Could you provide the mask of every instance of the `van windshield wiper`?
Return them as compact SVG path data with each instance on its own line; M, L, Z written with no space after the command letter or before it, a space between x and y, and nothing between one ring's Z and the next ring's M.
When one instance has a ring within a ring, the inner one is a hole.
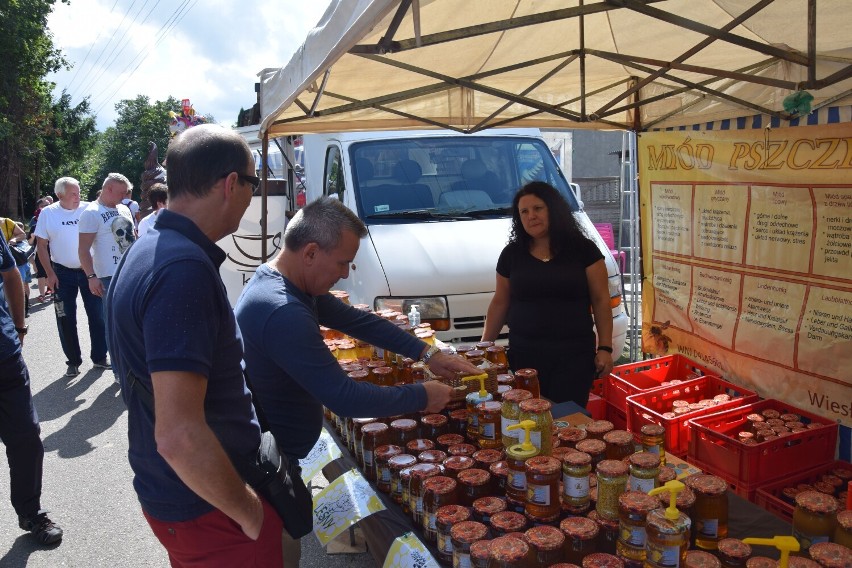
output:
M475 218L469 215L461 215L457 213L444 213L437 211L426 209L419 209L415 210L392 211L367 215L365 219L390 219L394 218L403 219L447 220L469 220Z
M464 214L476 218L480 218L489 216L500 215L511 215L511 209L509 205L504 207L497 207L485 209L480 209L468 210L464 211Z

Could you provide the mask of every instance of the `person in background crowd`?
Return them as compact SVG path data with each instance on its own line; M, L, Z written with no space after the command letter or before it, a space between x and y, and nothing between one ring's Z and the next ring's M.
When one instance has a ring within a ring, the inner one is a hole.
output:
M34 254L32 258L35 270L35 275L37 280L39 292L38 301L43 303L51 298L52 293L47 287L47 275L38 254ZM31 246L38 247L37 238L35 235L35 230L37 226L37 222L42 209L49 204L46 198L40 198L37 202L35 211L29 223L29 242Z
M565 200L554 187L536 180L524 186L515 195L512 209L513 221L509 243L498 258L495 293L488 309L482 341L495 341L505 323L509 325L509 357L510 369L535 368L538 372L542 395L556 403L570 400L582 407L586 406L595 376L608 374L613 367L612 340L613 329L607 270L603 256L594 242L584 234ZM596 323L597 344L593 327Z
M40 436L40 427L37 414L33 404L28 369L22 355L22 344L29 327L25 326L24 299L20 274L5 238L0 235L0 342L0 437L6 448L10 478L10 500L17 514L20 528L31 533L40 545L48 545L60 542L64 531L47 516L47 511L41 509L42 478L44 449Z
M261 432L242 371L242 348L240 334L218 270L227 255L215 243L236 230L257 185L251 151L241 135L217 125L202 125L186 130L171 141L167 154L170 206L158 216L156 229L130 248L109 289L106 302L114 367L128 411L129 462L134 473L134 485L146 519L175 567L282 567L282 523L275 510L240 477L233 464L257 455ZM145 403L153 394L153 406Z
M106 339L101 298L91 293L86 275L80 265L78 246L79 238L77 224L81 214L89 203L80 201L80 189L78 180L70 177L62 177L56 181L54 190L59 199L57 203L45 207L40 214L35 233L38 238L38 255L47 275L47 287L56 294L54 305L62 348L67 360L66 377L78 376L82 358L77 331L77 294L81 295L87 316L91 347L90 355L95 368L108 368Z
M18 243L27 241L26 234L22 223L16 222L12 219L0 217L0 230L10 246ZM29 285L32 280L28 262L18 266L23 284L23 288L25 295L25 317L29 317L29 298L30 294Z
M132 199L132 193L133 185L128 181L128 186L125 194L120 203L129 209L135 229L138 224L139 212L140 208L138 202Z
M439 381L385 388L351 380L342 369L323 341L319 326L327 326L404 356L426 361L433 372L448 377L455 373L478 374L480 370L460 357L447 355L378 316L347 305L328 292L339 279L348 277L350 265L367 230L358 218L336 199L324 198L303 207L288 224L284 238L285 246L272 261L259 267L239 298L235 311L244 342L246 368L254 393L268 420L281 450L292 460L304 458L319 439L324 405L337 415L350 417L391 416L421 411L438 412L451 400L452 389ZM301 548L284 532L285 558L298 558Z
M154 225L158 216L161 211L165 210L168 198L168 189L166 184L160 183L156 183L149 188L148 199L152 204L153 211L139 222L137 230L138 234L138 238L142 238Z

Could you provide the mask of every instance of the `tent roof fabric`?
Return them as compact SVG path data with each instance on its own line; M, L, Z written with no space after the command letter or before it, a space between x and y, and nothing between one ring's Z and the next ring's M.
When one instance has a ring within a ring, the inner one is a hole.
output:
M661 129L763 114L785 121L797 116L785 113L782 99L802 88L814 96L813 108L852 103L852 7L844 0L332 0L326 13L285 67L261 71L261 131L271 137L308 132L442 128L471 132L497 126L554 128Z

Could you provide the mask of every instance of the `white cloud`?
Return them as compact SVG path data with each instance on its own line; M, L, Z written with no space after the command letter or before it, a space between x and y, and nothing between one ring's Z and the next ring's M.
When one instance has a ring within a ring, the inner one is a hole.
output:
M235 124L240 108L250 108L256 101L254 86L258 74L263 68L284 66L323 14L330 0L308 1L252 0L248 2L229 0L167 0L160 2L132 0L72 0L70 5L57 3L47 22L56 45L75 68L63 70L49 77L56 85L56 96L66 87L75 105L88 95L98 118L98 128L102 130L115 122L115 103L141 95L148 96L151 101L164 100L169 96L190 99L197 113L213 115L218 122L227 125ZM180 21L166 33L164 27L180 13Z

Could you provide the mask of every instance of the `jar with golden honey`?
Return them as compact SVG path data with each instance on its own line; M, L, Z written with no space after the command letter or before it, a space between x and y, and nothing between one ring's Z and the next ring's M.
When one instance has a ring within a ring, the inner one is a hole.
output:
M602 518L593 508L586 516L595 522L599 529L596 546L598 552L616 555L616 544L618 540L620 530L620 524L618 520L610 520Z
M482 523L490 526L490 519L495 514L507 510L507 504L505 500L498 497L491 496L479 497L474 501L472 506L473 514L473 519Z
M726 538L719 541L717 551L722 568L745 568L747 560L752 556L752 547L738 538Z
M659 456L661 465L665 465L665 428L658 424L645 424L640 429L640 442L645 452L650 452Z
M467 429L468 414L466 408L459 408L448 413L449 421L447 432L448 433L459 435L463 437L466 435Z
M606 444L603 440L595 439L586 439L576 443L576 449L589 455L592 460L592 467L595 468L599 463L605 459Z
M585 425L588 438L603 440L605 434L615 429L612 422L605 420L594 420Z
M524 540L510 536L504 536L493 539L489 546L489 568L529 568L528 558L530 554L530 549L528 544Z
M427 369L426 364L418 361L411 365L410 375L412 384L421 384L427 381L428 374L427 373Z
M591 471L591 456L583 452L577 451L566 456L562 463L562 471L563 491L562 498L563 506L569 514L580 514L588 510L590 502L590 491L589 478Z
M526 494L525 515L532 521L538 523L549 523L557 520L561 512L559 483L561 479L562 469L561 463L553 457L539 455L526 460L525 464L526 474Z
M492 541L490 540L481 540L474 543L470 546L470 568L490 568L490 549Z
M436 513L437 560L442 563L447 564L451 564L453 560L453 549L451 535L451 530L454 525L471 520L470 511L465 507L458 505L448 505L439 508Z
M646 551L645 568L671 568L685 565L686 555L689 547L691 522L689 517L679 512L675 518L668 518L665 509L660 508L649 512L646 518Z
M456 478L459 485L459 503L466 506L472 506L474 501L489 494L491 477L488 471L475 468L469 468L458 472Z
M494 345L486 348L486 360L495 365L501 365L508 366L508 362L505 348L502 346Z
M392 367L384 366L383 367L379 367L372 370L373 379L378 386L386 387L390 387L394 385L396 381L395 372Z
M376 418L354 418L352 422L352 435L354 451L353 455L357 464L363 468L362 441L362 427L366 424L376 422Z
M389 460L393 457L402 454L403 450L399 446L393 445L383 445L375 449L374 462L375 460L375 476L377 488L382 492L386 493L390 493L391 487L391 473L389 465Z
M695 493L696 499L693 518L695 534L695 543L698 548L708 550L716 550L719 541L727 537L728 529L728 510L727 483L719 477L705 474L696 474L683 481Z
M475 366L481 365L485 360L485 351L481 349L475 348L464 353L464 357L472 364Z
M584 557L596 551L596 543L599 531L598 525L591 519L583 517L570 517L563 519L560 523L560 529L566 537L563 550L564 554L564 561L577 565L579 565Z
M721 563L719 559L707 552L696 550L687 551L685 562L685 568L721 568Z
M660 508L659 500L655 497L639 491L626 491L620 495L618 500L619 520L619 536L616 546L617 556L628 562L643 564L645 560L646 554L646 517L652 510Z
M424 512L422 516L422 526L426 540L430 542L435 542L437 537L437 511L444 506L457 504L457 481L445 476L437 475L424 480L422 485L423 491L423 502Z
M659 455L649 452L643 451L631 455L628 459L629 468L628 489L632 491L640 491L646 493L655 488L657 478L660 472L660 460Z
M361 450L362 460L362 470L365 478L371 481L375 481L375 472L374 453L377 447L387 444L389 440L389 429L386 424L379 422L372 422L362 426L361 431L362 437Z
M411 468L415 466L410 466L400 470L400 478L399 485L401 489L401 507L404 513L411 516L410 501L410 490Z
M815 491L805 491L796 495L795 501L796 505L793 514L793 534L800 543L800 552L805 556L813 544L829 541L834 534L836 522L835 515L838 507L836 499L828 495Z
M393 420L390 424L391 436L390 438L393 443L403 448L407 447L408 442L418 438L417 425L417 421L407 418L400 418L402 419Z
M486 449L503 448L501 433L501 419L502 403L494 401L486 401L478 404L476 408L478 419L478 423L477 442L480 448Z
M456 478L460 472L474 467L475 463L474 459L469 456L458 455L454 456L450 456L443 461L444 474L450 477Z
M491 465L500 461L503 460L504 456L503 451L496 449L482 449L475 452L472 456L476 463L475 467L489 471Z
M473 543L486 538L488 533L488 528L481 523L469 520L456 523L451 527L450 531L452 551L452 563L453 567L467 567L471 565L470 552L470 547Z
M539 450L539 454L549 456L552 450L552 429L553 423L551 412L552 405L549 401L538 398L533 398L519 403L520 412L519 421L530 420L535 423L534 427L530 429L530 442Z
M390 495L392 500L398 504L402 504L402 494L401 471L412 466L417 463L416 457L408 454L399 454L388 458L388 467L390 474Z
M497 375L497 379L498 385L507 385L515 389L515 382L514 375L510 373L501 373Z
M515 388L504 394L501 404L501 439L504 447L508 447L521 441L518 430L507 430L507 427L515 425L519 423L520 410L519 403L533 398L532 392L520 389Z
M560 446L565 447L576 448L576 444L586 438L587 434L585 430L571 426L559 429L557 435L560 441Z
M616 460L621 460L627 458L635 452L635 447L633 434L624 430L612 430L603 435L603 440L607 446L605 454L607 459Z
M847 511L838 512L836 518L836 527L834 535L833 542L837 543L852 549L852 510L845 510Z
M493 402L493 395L483 390L478 390L468 393L465 398L467 413L467 426L465 434L466 438L475 443L479 434L479 417L478 406L484 402Z
M552 526L543 525L533 527L527 530L525 534L526 540L529 544L532 550L534 561L534 566L541 568L546 568L562 561L564 556L565 536L560 529Z
M423 482L428 478L440 475L441 471L440 467L434 464L427 464L419 463L408 468L409 474L409 508L412 519L417 526L422 525L423 507Z
M618 502L619 497L626 489L628 473L628 466L624 462L615 460L603 460L596 466L597 486L597 496L596 511L601 518L613 521L619 519Z
M694 507L696 500L695 493L689 487L685 486L677 495L676 500L676 508L682 513L692 519L694 515ZM670 494L668 490L663 489L657 496L658 497L662 507L666 507L670 505ZM694 531L690 532L690 547L694 548Z
M452 433L439 436L436 441L437 443L437 449L441 450L446 452L449 448L449 447L464 443L466 439L461 435Z
M420 418L421 426L421 436L426 439L436 441L439 436L448 433L449 423L448 417L441 414L428 414Z
M491 518L491 526L492 532L495 537L499 536L503 536L509 533L516 532L522 532L526 530L527 526L527 521L523 514L508 510L503 512L495 513Z
M815 543L811 546L810 551L811 558L817 562L823 568L849 568L852 564L852 550L840 544L827 542Z
M523 451L519 443L507 449L507 461L508 471L506 483L506 496L510 503L521 508L525 506L527 494L526 469L525 464L528 458L529 459L539 454L536 448L529 451Z
M490 465L489 467L489 471L492 475L492 484L496 496L502 497L506 495L506 489L509 472L508 463L505 459Z
M540 385L537 371L535 369L527 368L518 370L514 372L515 382L514 388L529 391L532 395L533 398L540 398Z

